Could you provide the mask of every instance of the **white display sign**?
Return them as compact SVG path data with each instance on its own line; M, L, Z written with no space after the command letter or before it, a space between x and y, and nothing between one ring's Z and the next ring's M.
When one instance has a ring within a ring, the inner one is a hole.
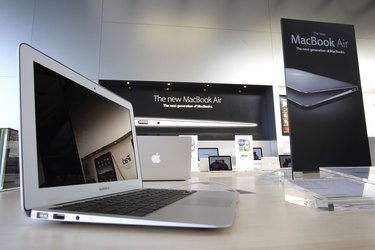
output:
M180 135L183 136L190 137L192 138L191 153L191 171L199 171L198 156L198 136L196 135Z
M252 170L254 169L253 150L253 139L252 135L235 135L235 146L236 166L236 170L239 171L243 171Z

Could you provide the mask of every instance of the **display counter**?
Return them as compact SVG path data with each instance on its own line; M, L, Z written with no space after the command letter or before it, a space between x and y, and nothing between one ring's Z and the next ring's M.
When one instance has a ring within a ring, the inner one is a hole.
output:
M190 188L203 189L219 189L226 190L228 186L241 192L235 222L231 228L211 230L131 226L84 224L34 221L26 217L21 210L20 199L20 192L16 190L0 193L0 233L1 249L91 249L178 249L289 249L296 249L300 250L309 249L375 249L375 210L331 211L296 205L285 201L284 182L280 180L280 176L262 172L246 173L193 173L193 178L184 182L146 182L145 187L161 187L170 188L193 183Z

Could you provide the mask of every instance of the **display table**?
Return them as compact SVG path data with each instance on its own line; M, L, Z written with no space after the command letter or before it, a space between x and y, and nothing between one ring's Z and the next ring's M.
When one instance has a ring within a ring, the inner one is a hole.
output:
M20 194L18 190L0 193L0 248L5 250L12 249L35 249L39 250L64 249L135 249L139 250L144 249L205 249L295 249L299 250L308 249L375 249L375 210L347 211L336 211L332 212L297 205L285 202L284 193L284 184L276 178L264 178L257 173L253 176L249 173L231 173L227 175L220 173L194 173L192 179L187 182L146 182L145 187L174 187L183 185L190 182L209 182L213 184L193 184L191 188L200 189L228 189L220 183L241 191L235 223L232 228L222 229L190 229L88 224L81 224L35 221L26 217L20 209Z

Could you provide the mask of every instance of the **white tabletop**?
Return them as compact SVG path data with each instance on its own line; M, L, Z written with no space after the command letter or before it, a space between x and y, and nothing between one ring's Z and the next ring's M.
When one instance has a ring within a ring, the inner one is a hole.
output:
M219 182L237 189L250 192L241 194L235 222L231 228L209 230L197 229L163 228L131 226L84 224L34 221L26 217L21 210L19 191L9 191L0 193L0 249L67 249L71 250L76 249L172 249L176 250L191 249L296 249L300 250L307 249L375 249L375 210L347 211L337 211L331 212L287 203L284 198L283 183L276 180L255 177L250 174L228 175L216 173L208 174L196 175L188 182L204 181ZM185 182L150 182L145 184L148 187L172 187L181 185ZM203 189L225 189L224 186L213 184L195 184L196 188Z

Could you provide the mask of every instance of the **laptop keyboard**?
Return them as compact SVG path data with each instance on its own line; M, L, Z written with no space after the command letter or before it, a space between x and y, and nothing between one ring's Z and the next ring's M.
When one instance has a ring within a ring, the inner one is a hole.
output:
M93 200L85 201L78 203L58 206L53 208L55 210L61 210L79 212L86 212L104 214L110 214L134 216L142 217L168 205L188 196L196 192L197 191L181 190L157 189L143 189L127 193L124 193L112 196L100 198Z

